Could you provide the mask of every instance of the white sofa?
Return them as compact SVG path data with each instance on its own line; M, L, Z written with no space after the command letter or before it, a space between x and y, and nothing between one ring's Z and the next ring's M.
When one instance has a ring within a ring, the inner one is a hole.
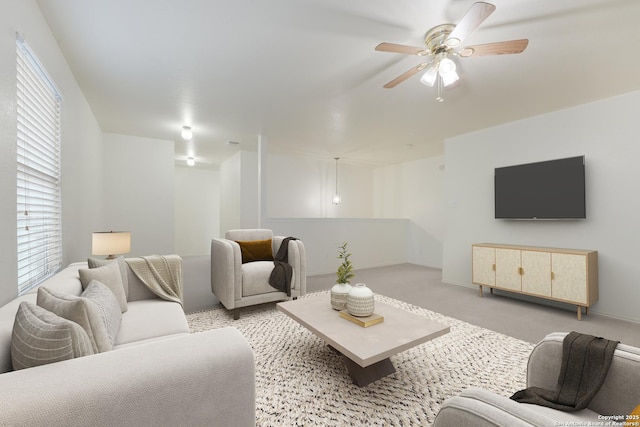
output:
M588 426L623 425L626 417L640 404L640 349L619 343L605 381L587 408L573 412L565 412L537 405L520 403L487 390L478 388L467 389L459 395L444 401L434 423L433 427L494 427L498 426L513 427ZM534 348L530 356L527 369L527 387L533 386L553 390L556 386L561 367L563 340L567 333L557 332L548 335ZM640 422L638 419L633 419L634 424Z
M11 343L14 320L20 303L26 301L36 304L36 289L0 307L0 426L190 426L216 425L235 426L255 426L255 366L253 352L244 337L234 328L223 328L191 335L182 307L179 303L162 300L147 289L127 266L128 282L127 311L122 313L121 325L112 350L92 355L19 370L12 370ZM40 285L66 294L81 295L82 288L78 271L88 263L74 263Z

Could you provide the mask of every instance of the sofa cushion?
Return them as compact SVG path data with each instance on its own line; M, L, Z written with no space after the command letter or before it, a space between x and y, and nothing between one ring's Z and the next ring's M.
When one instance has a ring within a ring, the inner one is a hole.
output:
M158 298L152 299L129 302L129 308L127 312L122 315L122 323L116 340L115 347L130 343L168 335L183 333L189 333L189 329L183 309L179 303L171 302Z
M128 300L129 293L128 278L128 269L123 256L118 256L117 258L111 259L88 258L87 264L90 269L101 267L113 262L117 263L120 270L121 275L126 299Z
M91 343L94 353L102 352L111 350L114 344L110 341L104 320L101 311L97 304L90 299L58 292L52 289L45 287L40 287L37 294L37 305L63 318L71 321L82 327L85 331ZM86 290L93 288L91 284Z
M93 280L89 284L81 296L93 302L98 308L109 339L110 346L113 347L121 324L122 315L119 304L111 290L101 283L97 281Z
M269 261L273 260L272 239L266 239L268 240L244 241L237 241L238 245L240 246L242 259L242 264L258 261Z
M58 316L36 305L23 301L18 308L14 324L11 345L12 364L14 370L22 369L93 354L93 350L90 340L83 328L73 322Z
M79 275L83 290L87 287L92 280L95 280L104 284L113 292L117 299L121 309L121 313L127 311L127 300L120 270L118 263L112 263L103 266L91 269L79 269Z

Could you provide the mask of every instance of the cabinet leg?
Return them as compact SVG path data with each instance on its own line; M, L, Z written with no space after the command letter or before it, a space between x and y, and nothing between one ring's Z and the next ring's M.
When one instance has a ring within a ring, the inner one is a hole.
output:
M494 288L490 288L490 294L493 294L494 292Z
M578 321L581 321L582 317L582 307L578 305L577 308L577 317Z
M587 307L589 306L585 307L585 314L588 315L589 315L589 307Z
M482 299L483 295L483 287L481 286L479 286L479 295Z

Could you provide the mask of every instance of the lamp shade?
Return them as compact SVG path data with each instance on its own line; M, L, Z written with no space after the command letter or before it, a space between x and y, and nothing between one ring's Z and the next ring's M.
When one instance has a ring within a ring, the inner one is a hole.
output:
M131 234L130 232L115 232L112 231L108 232L94 232L92 235L92 255L107 255L111 258L117 255L130 252Z
M434 66L430 66L420 79L420 82L427 86L432 87L435 83L437 76L437 68Z

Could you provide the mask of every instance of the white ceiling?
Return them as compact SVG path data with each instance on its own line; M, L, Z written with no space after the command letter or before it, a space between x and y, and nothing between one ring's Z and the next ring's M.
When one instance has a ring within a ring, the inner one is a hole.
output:
M379 166L443 153L443 141L448 137L640 89L640 60L634 49L640 45L640 0L493 0L498 9L466 40L465 45L528 38L530 46L521 54L457 59L461 83L445 92L445 103L435 102L436 90L419 84L419 74L390 90L381 86L422 61L420 57L373 51L382 41L421 46L427 29L445 22L457 23L474 1L463 0L37 0L40 7L103 131L176 141L176 158L185 158L189 150L201 164L217 165L239 148L224 143L230 140L251 151L257 146L258 134L266 137L270 151L284 151L328 158L340 157L349 162ZM182 124L192 125L195 138L185 145L179 135Z

